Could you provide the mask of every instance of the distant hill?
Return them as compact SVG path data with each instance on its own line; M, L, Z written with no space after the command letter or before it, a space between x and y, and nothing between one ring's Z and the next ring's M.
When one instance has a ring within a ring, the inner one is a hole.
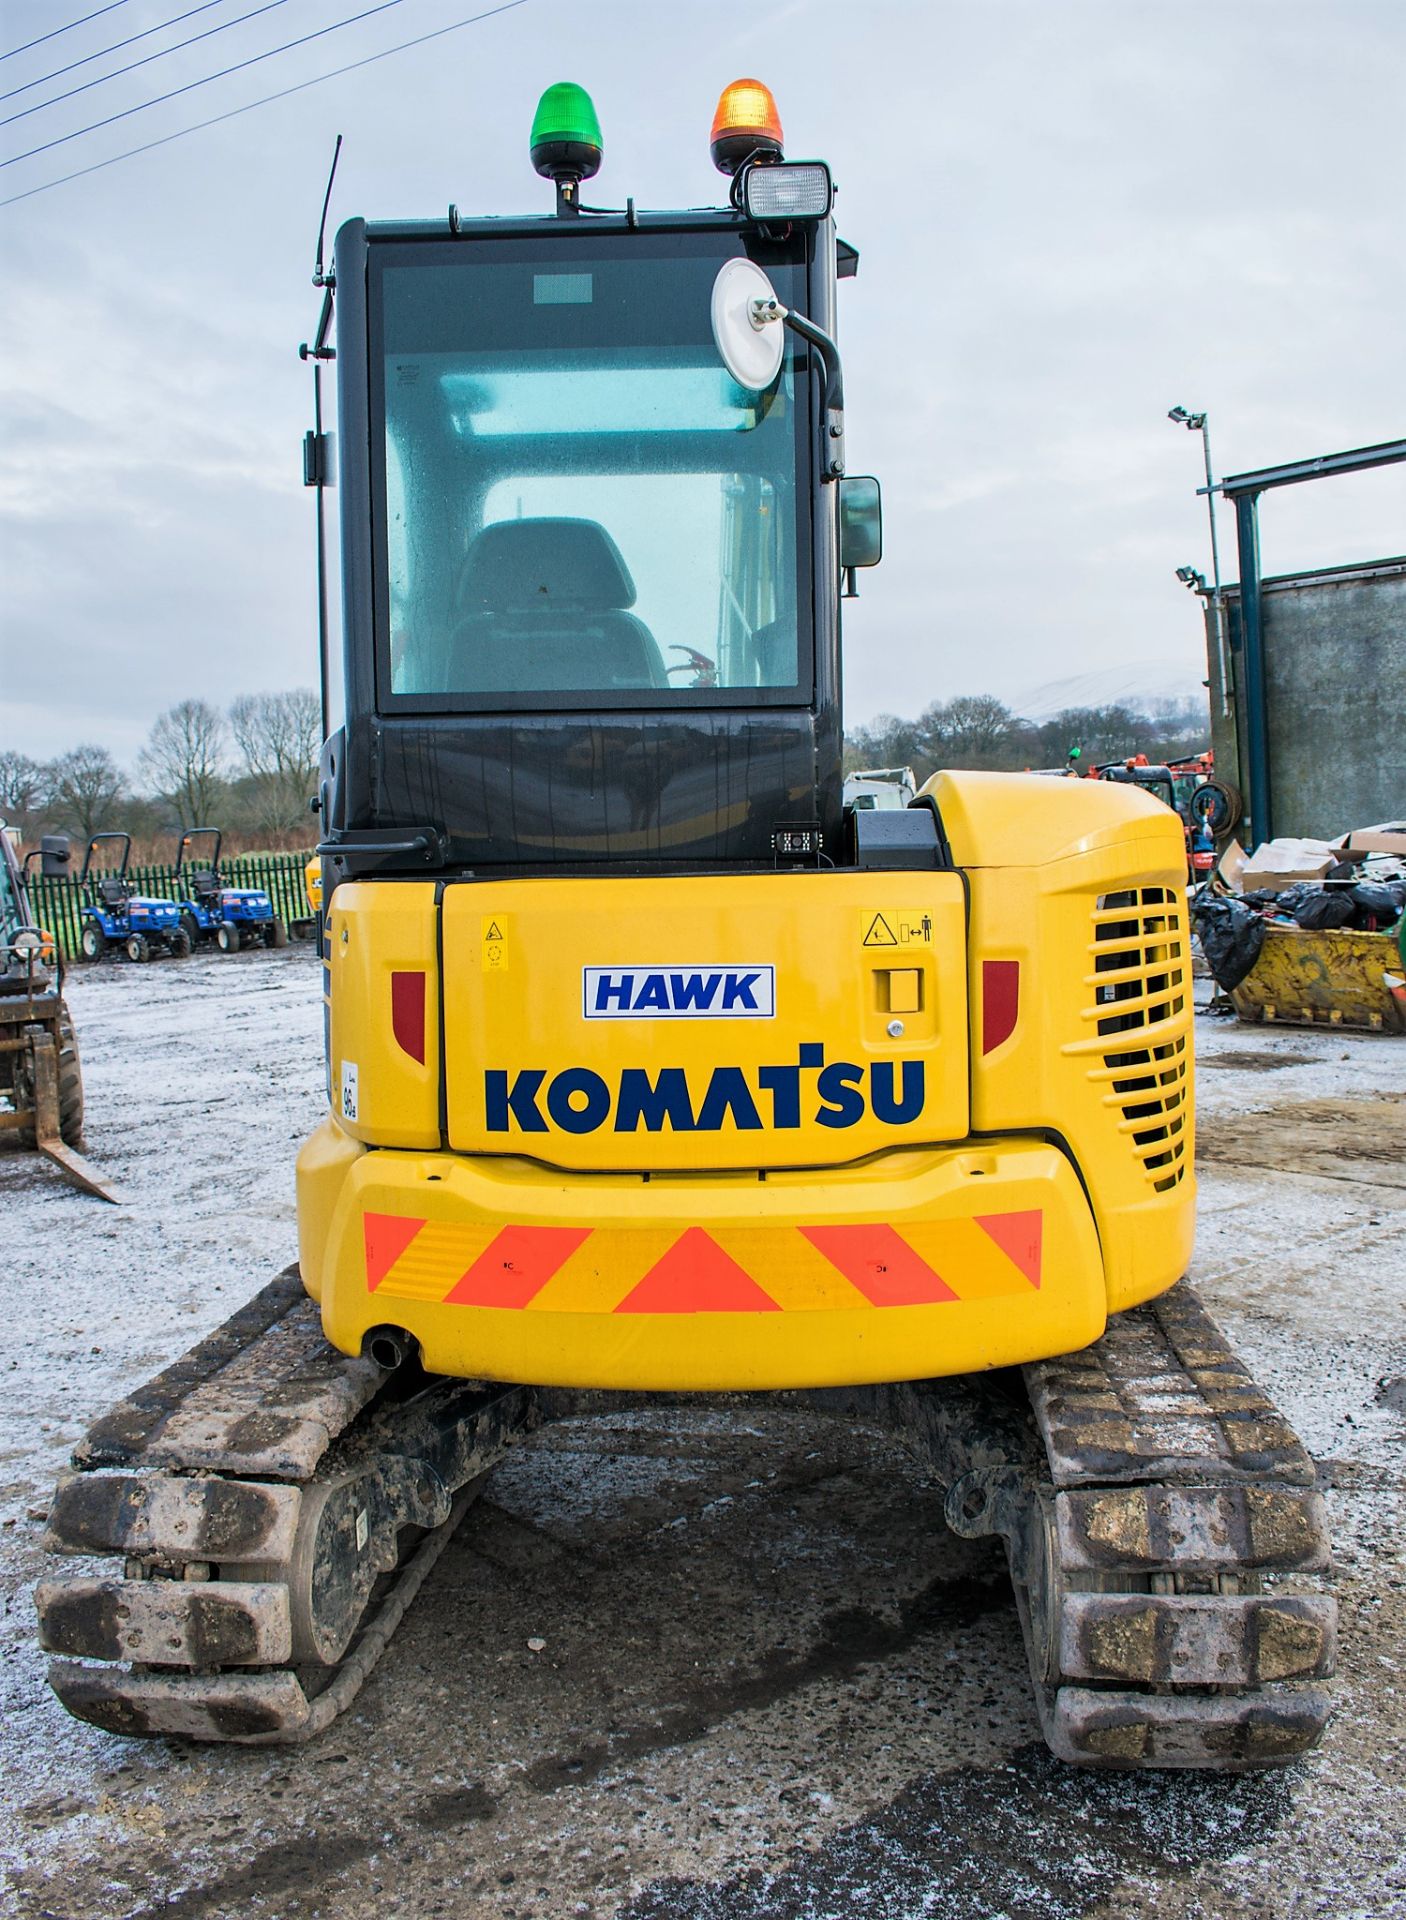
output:
M1020 716L1038 722L1052 718L1064 710L1122 705L1143 712L1154 712L1166 706L1206 701L1206 692L1201 683L1202 675L1183 660L1157 659L1096 670L1035 686L1012 697L1007 703Z

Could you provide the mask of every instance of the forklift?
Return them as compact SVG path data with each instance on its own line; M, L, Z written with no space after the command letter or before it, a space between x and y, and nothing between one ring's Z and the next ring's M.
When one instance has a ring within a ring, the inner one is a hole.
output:
M841 588L881 554L878 483L847 473L837 303L859 255L836 234L829 166L786 159L775 99L750 78L724 91L710 133L726 203L681 213L583 205L603 144L590 97L565 83L543 93L528 146L554 202L543 214L344 223L325 272L304 472L321 506L333 473L320 376L335 363L342 631L323 617L328 730L319 782L329 1111L297 1157L299 1258L209 1338L93 1425L54 1501L47 1546L105 1564L41 1584L37 1604L55 1692L73 1714L121 1734L272 1744L313 1739L348 1706L502 1452L550 1420L696 1395L805 1404L894 1431L944 1489L951 1530L1004 1543L1045 1740L1066 1762L1109 1768L1282 1766L1315 1745L1329 1716L1336 1618L1314 1465L1184 1280L1194 1237L1193 998L1181 822L1135 784L941 771L904 808L845 808L841 741Z
M22 1146L33 1147L73 1184L114 1204L118 1197L83 1154L84 1095L81 1065L73 1023L63 994L63 962L52 933L35 925L25 876L32 854L20 864L9 830L0 821L0 1092L9 1104L0 1108L0 1134L11 1133ZM60 867L70 856L65 842L51 856Z

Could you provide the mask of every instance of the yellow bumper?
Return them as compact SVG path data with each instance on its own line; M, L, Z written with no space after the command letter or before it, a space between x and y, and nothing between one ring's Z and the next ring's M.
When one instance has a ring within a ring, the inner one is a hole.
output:
M1097 1338L1105 1326L1106 1282L1096 1230L1079 1183L1063 1154L1036 1140L1011 1138L958 1149L900 1149L839 1170L683 1175L564 1174L525 1159L366 1149L328 1119L302 1150L298 1168L302 1274L334 1345L355 1353L369 1328L392 1324L414 1335L432 1372L536 1384L662 1390L776 1388L877 1382L970 1372L1075 1350Z

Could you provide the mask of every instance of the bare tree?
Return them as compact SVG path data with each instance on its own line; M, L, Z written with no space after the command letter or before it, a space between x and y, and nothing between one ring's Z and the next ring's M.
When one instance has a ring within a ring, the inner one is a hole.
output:
M224 765L225 721L219 711L203 700L185 700L158 716L139 764L143 777L177 809L182 827L207 824L225 785Z
M1007 769L1063 766L1072 748L1079 748L1081 765L1090 767L1141 751L1156 760L1202 751L1209 745L1209 717L1204 701L1163 702L1148 712L1122 705L1066 709L1050 719L1035 722L1019 717L992 695L965 695L932 703L914 721L885 715L846 734L845 771L864 766L910 764L922 781L937 767Z
M0 815L12 825L26 829L42 807L48 793L50 782L49 770L25 754L13 749L0 749Z
M302 688L241 697L230 708L230 725L253 788L254 810L258 827L275 832L291 831L307 824L308 803L316 786L322 740L320 702L312 689Z
M919 723L883 713L867 726L852 730L847 737L844 764L846 773L869 768L907 765L914 762L920 751Z
M997 754L1012 729L1015 717L1007 706L994 696L984 694L955 697L947 706L945 715L947 744L956 764L987 760Z
M1005 759L1004 750L1018 721L1004 704L991 695L965 695L929 705L911 727L914 739L913 761L924 768L978 766Z
M123 777L108 749L89 742L76 747L52 762L49 807L58 823L81 835L84 840L108 827L123 795Z
M1146 749L1155 730L1145 714L1120 704L1110 704L1105 706L1069 709L1056 716L1054 723L1071 745L1080 744L1084 761L1089 764L1099 764Z

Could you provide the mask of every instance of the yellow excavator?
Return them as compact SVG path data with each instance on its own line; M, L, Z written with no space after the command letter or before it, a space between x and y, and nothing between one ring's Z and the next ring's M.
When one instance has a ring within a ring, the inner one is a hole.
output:
M102 1727L266 1744L302 1740L350 1700L501 1451L544 1421L647 1397L779 1394L896 1431L944 1488L950 1526L1005 1542L1042 1721L1051 1749L1071 1763L1233 1768L1290 1761L1318 1741L1335 1638L1313 1464L1184 1282L1194 1236L1192 985L1180 821L1129 786L950 771L906 807L846 810L842 802L840 621L856 572L881 556L877 484L846 473L837 289L858 255L833 223L828 166L787 160L770 92L753 80L724 92L711 131L728 203L715 211L615 212L582 205L601 130L579 88L543 94L530 139L555 205L533 218L446 219L341 226L315 341L317 424L305 446L305 478L330 481L321 370L335 357L341 621L323 615L328 708L320 793L329 1113L297 1159L300 1261L168 1371L99 1419L51 1510L56 1553L109 1557L113 1569L45 1581L38 1616L64 1704Z

